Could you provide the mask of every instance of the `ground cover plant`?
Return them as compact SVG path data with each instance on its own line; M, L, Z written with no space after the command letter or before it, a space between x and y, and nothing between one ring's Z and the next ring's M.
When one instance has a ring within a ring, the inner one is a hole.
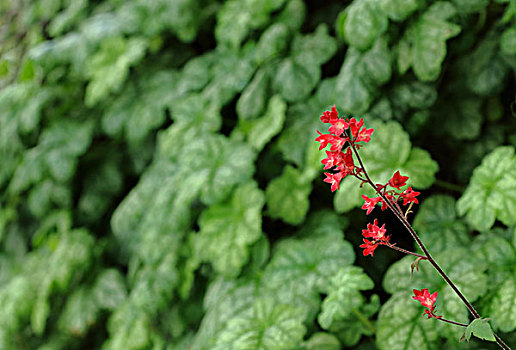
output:
M479 339L487 323L479 320L469 329L434 319L439 317L465 324L474 321L467 308L424 258L410 271L416 256L382 246L394 242L397 248L424 256L396 216L373 206L374 190L347 175L331 192L323 174L328 158L315 139L328 130L319 117L333 106L346 118L363 119L372 140L358 150L371 179L406 193L409 184L418 203L406 217L439 264L498 336L513 349L516 342L516 29L516 2L501 0L441 1L403 0L303 1L299 0L127 0L22 0L0 2L0 311L0 349L121 349L302 349L306 350L369 349L498 349L497 343ZM391 238L378 239L384 228Z

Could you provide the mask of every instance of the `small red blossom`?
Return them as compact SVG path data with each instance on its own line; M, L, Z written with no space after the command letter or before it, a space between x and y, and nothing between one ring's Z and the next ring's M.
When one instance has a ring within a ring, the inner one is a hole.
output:
M427 309L424 314L428 315L428 318L440 318L443 316L436 316L434 313L435 307L435 303L437 298L438 292L433 292L435 293L430 294L428 288L427 290L426 288L421 290L413 289L415 296L411 297L415 300L420 302L422 306L426 307Z
M373 241L373 242L363 239L364 243L365 244L360 245L360 248L364 248L363 255L366 256L370 254L372 257L374 253L374 252L378 245L377 243Z
M349 127L351 131L351 134L354 139L356 138L360 129L363 125L363 119L359 119L361 120L357 122L355 118L351 118L349 122Z
M334 167L338 166L344 163L344 154L341 152L336 152L326 151L327 156L328 157L322 160L321 159L321 163L325 165L324 168L325 170Z
M329 132L337 136L340 136L349 126L349 124L344 120L346 119L338 119L333 122L331 122L330 121L331 125L329 128Z
M343 177L343 173L339 172L335 174L327 173L323 173L327 176L323 181L331 184L331 191L333 192L339 189L340 183Z
M362 233L365 238L371 238L375 241L382 241L386 243L388 243L389 239L389 236L385 236L386 231L384 223L381 227L378 226L377 219L375 219L373 223L374 224L369 223L366 230L362 230Z
M369 129L367 129L364 127L358 134L355 140L355 142L359 142L364 141L362 142L367 143L371 140L371 136L374 131L374 129L373 128Z
M398 189L398 190L402 190L401 189L400 187L402 187L406 185L406 181L410 178L407 176L401 176L400 172L398 171L396 171L396 172L388 182L390 186L391 186Z
M362 195L362 199L363 198L365 202L363 206L361 208L367 211L365 215L369 215L374 208L377 203L380 202L381 198L382 197L377 197L369 198L368 196L364 195Z
M355 166L354 163L352 155L352 151L351 148L348 148L345 154L343 154L343 161L345 166L350 169L354 169Z
M388 193L385 193L384 196L389 202L394 203L395 201L395 197L392 195ZM386 210L388 207L388 205L386 201L382 199L380 201L382 205L381 208L382 211Z
M328 134L324 134L320 133L317 129L317 133L320 135L315 139L315 141L320 142L319 150L321 150L325 148L328 144L328 143L332 143L332 142L335 137L336 136Z
M329 123L333 124L337 119L338 121L338 113L335 106L336 105L332 106L331 111L327 111L323 112L323 114L320 118L323 123Z
M404 200L403 205L407 205L410 201L411 202L418 204L418 201L416 197L417 196L421 193L419 192L413 191L410 185L401 195L402 196Z

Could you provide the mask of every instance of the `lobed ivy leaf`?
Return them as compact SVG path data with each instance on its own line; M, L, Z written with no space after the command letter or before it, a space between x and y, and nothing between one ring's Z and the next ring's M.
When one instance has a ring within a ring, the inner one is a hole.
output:
M270 13L280 9L284 4L286 0L277 0L268 2L244 1L233 0L225 2L221 9L217 13L217 24L215 28L215 37L219 45L228 47L234 49L238 49L251 30L258 29L266 24L270 21Z
M475 335L477 337L481 339L490 341L495 342L496 340L494 335L488 322L488 320L484 319L474 319L467 327L461 340L466 339L464 340L470 341L471 335Z
M427 151L417 148L411 149L411 144L408 135L397 122L392 121L386 123L375 121L370 123L366 121L366 125L375 129L370 142L359 151L364 164L370 176L375 183L386 183L397 169L405 176L409 176L409 184L416 189L429 187L435 179L435 174L438 169L438 164L432 159ZM373 190L368 187L360 188L359 183L355 178L348 177L343 180L334 198L334 207L339 212L344 212L362 204L361 194L373 195Z
M290 33L288 26L282 23L275 23L270 26L263 32L258 41L254 59L260 65L270 61L284 53L287 48L288 40Z
M420 8L421 4L416 0L380 0L379 5L380 9L391 19L394 21L402 21L409 17L413 12Z
M268 86L269 78L266 70L262 68L257 71L253 79L245 89L237 101L236 110L240 119L245 121L255 119L261 115L265 108L268 95Z
M84 337L91 326L94 325L98 317L99 307L91 291L85 288L80 288L72 293L68 299L60 316L58 322L59 329L64 333L68 333L76 337Z
M500 42L499 33L491 32L486 35L485 39L481 41L470 55L463 57L461 63L467 62L469 66L467 70L466 83L470 90L475 93L481 95L491 95L499 92L503 89L504 81L509 69L506 63L499 54L500 46Z
M258 240L261 235L261 212L265 199L263 194L257 187L255 183L248 183L237 188L232 197L231 202L212 206L203 212L199 220L200 231L197 241L202 260L211 262L214 268L218 273L228 276L234 276L238 275L242 267L247 261L249 257L249 246Z
M143 57L147 48L147 42L142 38L134 37L127 40L121 37L112 37L102 41L100 50L87 62L86 71L91 80L86 89L85 102L86 106L90 107L95 106L98 102L107 97L110 93L119 91L129 72L130 67L139 62Z
M368 51L361 52L353 48L348 50L342 67L337 77L334 94L338 106L342 107L345 113L355 114L359 115L367 111L372 103L379 86L390 80L391 76L391 54L387 47L387 43L384 37L379 37Z
M408 291L398 291L387 302L383 304L379 314L377 323L376 344L378 348L382 350L399 349L411 349L432 350L439 349L438 341L438 334L436 330L435 323L429 322L422 318L422 312L417 303L412 300Z
M441 65L446 55L446 41L451 38L459 34L461 28L457 25L447 21L448 14L454 12L453 7L450 3L446 2L438 1L431 6L422 16L420 16L417 22L407 29L405 38L410 44L410 63L417 77L423 81L433 81L437 79L441 71Z
M347 10L347 14L346 18L344 31L346 40L350 46L362 51L369 49L380 35L385 32L388 26L388 20L386 14L382 11L378 1L370 0L365 0L361 1L354 1Z
M301 100L309 95L311 91L315 88L321 77L321 71L318 63L312 54L303 53L284 59L280 64L272 85L275 91L279 92L286 101L293 102Z
M332 279L329 293L323 301L321 308L321 312L318 317L318 321L322 328L329 330L338 334L344 345L349 346L355 345L360 339L363 334L370 335L376 332L367 318L375 314L379 307L379 300L377 296L373 297L371 304L367 305L365 297L361 295L360 291L372 289L374 285L373 281L358 267L346 267L341 269Z
M457 209L460 215L466 215L466 221L474 228L480 231L486 231L494 224L495 218L507 225L511 225L516 224L516 159L514 146L502 146L497 148L483 158L482 163L474 171L469 184L466 190L462 196L457 202Z
M476 238L472 248L478 258L488 262L489 292L485 297L483 313L489 316L492 320L493 328L502 330L504 332L510 332L516 329L516 318L513 316L516 309L516 278L513 273L516 262L516 250L513 242L512 244L505 239L494 233L484 233Z
M337 350L342 349L339 340L333 335L329 333L319 332L315 333L306 341L305 346L307 350Z
M504 31L500 39L500 49L504 54L511 55L516 55L516 28L512 27L510 27Z
M465 224L457 218L456 208L456 203L453 197L446 195L434 195L425 199L422 203L414 219L413 226L420 236L425 245L432 248L432 252L440 252L452 247L462 247L469 246L471 241Z
M224 350L228 349L237 350L251 349L264 350L269 350L291 348L296 347L307 330L303 324L304 318L303 312L299 309L289 305L276 304L273 298L260 298L255 301L253 306L238 316L230 320L225 328L219 335L213 350Z
M312 188L310 180L305 177L299 170L291 166L287 165L284 169L282 175L272 180L268 185L266 189L267 215L273 218L279 218L288 223L294 225L298 225L304 220L309 208L309 198Z
M279 95L274 95L269 101L266 112L262 117L247 123L242 122L242 127L247 135L248 143L257 151L261 151L266 144L277 134L280 132L284 124L287 105Z

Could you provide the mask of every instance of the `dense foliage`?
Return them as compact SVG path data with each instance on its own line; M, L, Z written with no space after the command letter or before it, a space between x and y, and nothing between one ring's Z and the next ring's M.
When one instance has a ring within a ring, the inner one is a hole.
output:
M515 117L516 7L515 0L368 0L309 2L298 0L21 0L0 2L0 340L0 350L100 349L109 350L152 349L281 349L336 350L346 346L361 349L476 349L479 342L458 343L464 329L422 318L423 308L410 297L413 288L439 291L438 310L447 318L468 323L468 311L444 282L424 261L411 280L409 267L413 258L379 248L374 258L355 257L366 218L360 207L362 190L353 179L345 179L334 197L324 182L316 141L320 113L335 103L341 112L363 118L376 130L362 154L370 175L379 182L388 180L397 169L410 177L412 186L421 193L422 204L410 219L440 264L510 346L516 344L516 121ZM382 218L400 246L413 250L409 235L387 215Z

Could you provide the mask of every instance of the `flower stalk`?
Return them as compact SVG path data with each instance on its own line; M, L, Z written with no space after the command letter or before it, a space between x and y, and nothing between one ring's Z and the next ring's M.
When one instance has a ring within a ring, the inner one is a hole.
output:
M377 205L381 203L381 211L389 208L409 232L423 253L422 255L405 250L390 242L390 236L386 234L385 223L380 228L376 219L371 223L362 232L364 242L360 247L364 249L363 254L373 256L377 247L383 245L406 254L415 256L420 260L428 260L435 269L461 300L475 319L481 318L481 316L435 260L409 222L407 216L413 204L418 204L417 197L420 193L413 190L411 186L402 192L401 188L407 185L408 176L402 176L398 170L386 184L377 184L372 181L365 167L358 151L361 146L360 142L368 143L374 130L363 128L363 120L358 121L354 118L346 119L339 117L334 105L330 111L325 111L320 121L330 124L329 134L323 134L318 131L319 136L315 139L320 143L319 151L323 149L330 143L330 151L326 151L327 158L321 161L326 169L337 171L336 173L327 172L324 181L330 183L332 192L338 190L341 180L347 176L352 176L361 181L360 187L367 183L373 188L377 196L370 198L363 194L364 203L362 207L368 216ZM469 325L439 317L434 312L437 292L430 294L427 289L414 290L414 299L419 301L428 309L424 312L428 317L459 326L465 327ZM511 350L497 335L493 333L497 343L504 350ZM410 205L404 214L398 203L401 199L403 206ZM353 154L358 162L359 166L354 164ZM341 151L347 147L346 152Z

